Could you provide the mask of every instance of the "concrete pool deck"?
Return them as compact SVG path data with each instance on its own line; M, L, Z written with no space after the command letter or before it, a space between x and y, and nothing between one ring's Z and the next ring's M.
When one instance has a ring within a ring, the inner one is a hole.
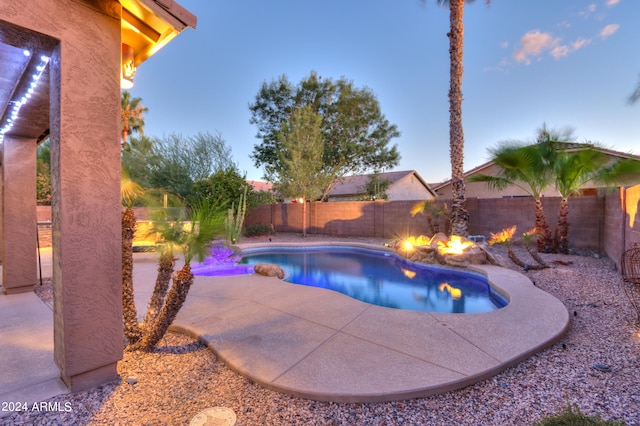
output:
M290 284L277 279L253 275L222 277L197 277L185 305L171 328L197 337L235 371L266 387L288 394L317 400L343 402L377 402L422 397L464 387L491 376L523 360L560 339L569 327L569 313L560 301L535 287L527 277L511 270L492 266L478 266L475 270L486 273L494 288L509 295L510 305L497 311L479 314L446 314L405 311L370 305L332 291ZM0 361L5 368L0 369L0 401L41 401L66 391L53 360L53 317L50 307L41 302L32 292L24 295L0 295ZM156 254L140 253L135 255L134 281L137 307L144 312L154 284L157 269ZM44 258L43 276L47 276L51 259Z
M461 388L492 376L553 344L563 336L570 324L569 314L561 301L534 286L526 276L505 268L482 265L472 269L487 275L494 288L508 296L510 304L496 311L478 314L449 314L406 311L367 304L333 291L291 284L278 279L252 275L221 277L198 277L172 329L197 337L235 371L268 388L292 395L316 400L342 402L378 402L422 397ZM145 298L150 297L150 286Z

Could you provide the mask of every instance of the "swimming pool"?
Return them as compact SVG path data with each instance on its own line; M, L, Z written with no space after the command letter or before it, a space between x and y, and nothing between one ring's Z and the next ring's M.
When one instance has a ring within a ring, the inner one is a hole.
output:
M336 291L367 303L393 308L427 312L472 313L488 312L499 309L508 303L504 297L493 290L484 275L468 271L413 263L392 253L355 247L333 246L316 246L312 247L267 247L244 250L238 268L249 268L258 263L279 264L285 272L285 281L292 283L323 288ZM213 275L197 269L195 275Z

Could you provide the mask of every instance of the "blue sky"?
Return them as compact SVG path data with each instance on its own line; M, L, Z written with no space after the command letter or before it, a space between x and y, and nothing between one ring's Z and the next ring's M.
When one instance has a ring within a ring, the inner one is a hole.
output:
M248 179L261 180L263 170L255 168L249 156L258 142L248 106L255 98L262 83L284 74L295 84L315 70L324 78L348 78L357 87L367 87L375 93L386 118L397 125L402 135L391 142L396 143L403 159L395 170L416 170L429 182L439 182L450 177L448 126L448 11L432 0L177 0L199 18L196 30L188 29L138 68L132 95L141 98L147 109L145 134L160 137L174 132L187 136L206 131L220 134L233 149L233 157ZM543 123L552 128L573 127L579 141L596 141L612 149L640 154L640 104L629 105L627 99L637 85L640 74L640 0L493 0L489 6L482 0L478 0L465 7L465 72L463 82L463 119L465 135L465 171L488 161L487 149L506 139L530 141Z

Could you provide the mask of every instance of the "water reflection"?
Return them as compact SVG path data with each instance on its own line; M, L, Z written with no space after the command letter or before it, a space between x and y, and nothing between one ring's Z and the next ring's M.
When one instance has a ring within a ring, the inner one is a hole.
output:
M315 248L296 249L287 248L255 250L245 254L241 263L251 265L259 263L271 263L280 265L285 271L288 282L334 290L365 302L387 307L430 312L472 313L492 311L506 304L504 299L496 301L484 276L456 270L414 264L397 256L374 251L349 248L332 248L319 249Z

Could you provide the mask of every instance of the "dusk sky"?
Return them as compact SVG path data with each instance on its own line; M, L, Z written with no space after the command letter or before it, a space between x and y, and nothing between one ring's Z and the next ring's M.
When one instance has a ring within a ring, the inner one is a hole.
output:
M314 70L324 78L352 80L356 87L367 87L374 92L387 119L398 126L402 136L393 139L403 159L394 170L417 170L427 182L439 182L450 178L448 91L449 86L448 9L438 6L436 0L177 0L180 4L198 17L197 29L188 29L138 68L131 96L140 97L147 108L145 134L156 137L177 133L187 137L203 131L218 134L232 147L234 159L251 180L262 180L262 173L249 157L258 142L249 109L262 83L285 74L295 85ZM611 149L640 155L640 102L630 106L628 99L640 80L640 0L493 0L488 7L485 1L479 0L465 6L465 30L463 94L463 120L465 135L465 171L488 161L487 149L506 139L531 141L543 123L552 128L574 127L578 141L596 141Z

